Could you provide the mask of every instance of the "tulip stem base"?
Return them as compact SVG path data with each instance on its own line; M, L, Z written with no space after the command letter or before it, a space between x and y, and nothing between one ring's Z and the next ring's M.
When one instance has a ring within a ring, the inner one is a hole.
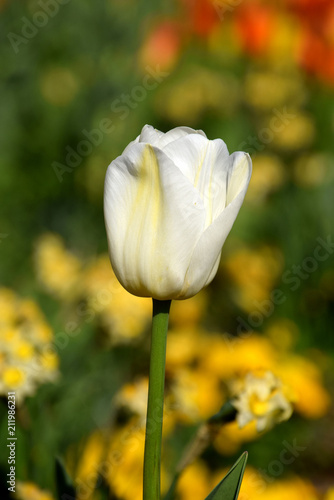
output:
M160 500L160 474L161 452L163 411L164 393L166 346L169 316L171 300L161 301L153 299L153 310L152 331L150 361L149 383L147 413L144 460L143 495L143 500Z

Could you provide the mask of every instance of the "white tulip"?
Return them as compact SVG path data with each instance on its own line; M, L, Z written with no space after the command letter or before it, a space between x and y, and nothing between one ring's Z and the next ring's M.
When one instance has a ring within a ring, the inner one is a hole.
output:
M217 271L223 245L240 209L250 180L252 165L248 154L239 151L230 155L224 142L220 139L209 141L204 132L185 127L176 127L165 134L146 124L139 136L127 146L123 153L110 164L105 178L104 211L111 263L117 277L125 289L135 295L163 300L172 299L185 299L194 295L211 282Z

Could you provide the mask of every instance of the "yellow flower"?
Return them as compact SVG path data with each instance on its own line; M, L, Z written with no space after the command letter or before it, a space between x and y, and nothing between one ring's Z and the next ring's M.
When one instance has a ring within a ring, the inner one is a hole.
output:
M15 323L15 319L17 315L16 308L16 298L15 294L12 290L4 288L0 288L0 325L12 325Z
M81 265L80 260L73 254L66 250L62 239L57 235L48 233L42 236L37 242L35 256L37 272L38 277L47 290L61 298L73 298L79 291L77 287Z
M290 389L294 394L295 401L294 405L297 412L308 418L319 418L323 416L328 412L330 404L330 396L322 384L322 379L321 374L317 366L309 360L297 355L290 354L277 365L276 371L282 380Z
M25 321L34 322L43 320L43 317L39 308L35 302L31 299L26 299L20 300L20 306L19 310L20 314Z
M269 371L261 375L256 375L249 373L241 383L236 383L234 388L236 394L232 402L237 411L237 415L236 419L240 428L244 427L248 422L255 421L258 432L269 429L274 425L285 420L289 419L292 413L292 407L287 397L286 392L280 380Z
M256 428L256 424L255 420L248 423L241 429L236 421L226 424L220 428L218 433L215 437L213 443L218 452L224 455L232 455L236 453L239 449L242 443L252 441L258 438L259 434Z
M46 352L41 354L40 359L42 367L47 371L53 372L54 371L58 368L59 364L59 359L57 355L53 352Z
M271 193L278 190L285 183L286 177L284 166L278 157L272 155L258 154L253 161L253 172L252 177L246 197L246 201L258 204L264 201L267 196Z
M295 476L288 479L279 479L275 477L271 477L267 480L265 475L263 476L255 469L248 465L245 470L245 471L238 498L238 500L280 500L285 497L289 500L318 500L319 497L313 485L307 480ZM217 484L228 471L226 470L217 472L214 476L214 480L213 484Z
M223 380L228 380L237 376L245 375L248 371L267 370L272 370L277 362L277 354L273 346L269 340L252 332L248 338L234 338L230 336L213 336L208 345L207 349L202 351L203 355L201 360L201 364L206 370L215 374Z
M225 260L224 266L234 282L236 286L234 293L234 298L237 304L247 312L252 312L258 309L261 304L264 300L268 299L276 281L280 275L283 268L283 257L279 249L268 246L263 246L256 250L244 247L235 249L231 255Z
M294 346L299 336L299 330L296 324L292 321L286 318L281 318L271 321L265 331L266 335L270 340L275 347L281 350L286 351Z
M76 470L75 477L75 483L77 490L77 500L90 500L93 496L94 488L99 476L103 470L103 464L105 457L109 437L104 431L96 431L89 437L81 454L79 463Z
M41 311L32 299L20 299L13 291L1 289L0 294L0 305L6 312L10 311L9 315L4 314L5 321L0 322L0 394L4 394L11 389L16 391L16 401L19 405L25 397L34 393L38 385L55 379L57 375L58 358L55 353L50 354L51 344L53 336L50 327L46 322Z
M293 177L297 185L305 188L318 186L323 184L330 179L329 173L330 174L333 160L330 156L323 153L318 153L311 155L303 155L299 157L294 166L293 173Z
M152 308L151 301L147 299L135 297L125 290L118 281L111 268L109 258L107 254L103 254L90 264L84 272L81 280L80 287L87 298L87 313L100 314L101 321L107 332L112 345L126 343L130 342L137 338L143 333L151 318Z
M33 346L29 343L25 341L21 341L17 343L16 343L15 347L13 351L13 356L17 357L19 360L23 360L28 361L32 359L35 353Z
M245 98L248 104L261 111L265 111L272 112L274 108L280 109L280 107L286 105L290 102L294 104L301 103L305 100L306 94L302 81L298 74L292 73L280 73L266 70L264 71L253 71L248 74L245 85Z
M52 67L44 71L40 80L40 88L43 96L46 101L56 106L66 106L75 96L78 90L78 81L74 72L64 67Z
M166 371L169 373L192 363L196 360L200 359L203 353L204 348L210 339L207 333L202 331L196 327L191 326L189 327L184 326L181 328L175 328L170 330L168 334L166 361Z
M125 500L142 500L142 487L143 465L145 435L145 431L138 419L133 419L124 427L113 434L105 464L105 478L111 489L117 496ZM163 466L161 472L162 486L162 492L165 492L169 481Z
M291 117L289 120L281 130L276 132L273 137L273 146L288 151L302 149L312 144L315 136L315 125L311 117L305 113L293 110L290 111Z
M172 122L181 125L185 122L190 125L195 125L199 120L203 114L209 111L216 113L230 113L235 110L240 100L240 86L238 80L231 75L216 72L203 67L193 66L189 66L184 76L175 81L167 82L165 86L160 89L157 94L157 102L159 102L158 113Z
M177 483L177 492L179 500L203 500L209 493L211 488L209 471L205 463L199 460L198 460L187 467L183 472Z
M207 372L201 371L197 369L187 369L183 368L175 373L171 388L171 392L177 417L181 420L189 423L207 419L219 410L223 403L225 398L220 387L219 381L217 377Z
M205 312L208 301L208 297L206 291L207 290L203 290L193 297L187 300L181 302L175 301L171 310L170 319L170 325L177 327L185 327L189 328L190 326L198 324L202 318Z
M26 335L28 336L30 341L35 345L47 344L52 341L53 337L53 333L49 325L47 324L43 315L37 304L31 299L22 299L19 304L18 313Z
M7 388L8 390L12 389L13 390L18 388L23 385L26 379L24 372L20 369L16 367L11 366L7 366L9 367L5 368L2 374L2 380L4 384Z
M139 416L143 419L146 419L147 404L148 390L148 377L143 377L131 384L125 384L122 388L117 394L115 398L115 402L117 406L124 407L128 408L130 411Z
M152 305L150 300L146 298L136 297L132 295L125 290L118 284L119 289L115 288L113 296L111 301L102 314L102 322L109 334L110 341L113 345L131 342L142 335L150 320L152 312Z
M111 295L117 283L117 280L110 266L110 262L108 254L103 254L90 261L89 263L83 271L80 280L80 287L90 301L95 299L96 303L94 309L98 311L102 310L111 300Z
M247 372L270 371L276 374L282 381L289 393L289 399L293 399L295 410L302 415L308 418L319 418L327 413L330 402L330 397L327 391L323 386L320 370L316 365L306 358L288 352L298 335L298 330L295 324L289 320L282 318L271 323L266 331L269 337L260 336L253 332L249 332L245 338L238 338L227 334L219 335L212 335L187 332L187 334L180 332L180 351L177 350L177 331L173 334L167 366L167 371L172 373L184 364L189 365L196 362L200 369L207 373L213 374L220 379L229 383L236 377L245 376Z
M34 324L34 327L32 337L32 342L36 345L42 345L49 344L53 339L53 334L52 330L48 324L47 324L43 321Z
M289 500L316 500L319 498L317 493L315 489L309 481L296 477L290 479L286 479L278 481L273 481L273 483L269 484L263 495L261 495L259 500L282 500L282 498L286 498Z
M271 34L268 49L268 56L269 63L273 66L281 66L290 68L294 68L296 59L298 58L298 54L302 33L302 29L301 25L294 16L290 16L286 15L286 10L282 16L282 11L277 10L275 13L275 28ZM291 78L293 80L300 80L298 73L292 73ZM296 95L296 99L300 98L300 96Z
M18 500L54 500L54 497L48 491L42 490L35 484L31 482L27 482L17 481L15 498Z
M127 427L113 437L109 453L109 462L115 466L109 468L109 473L106 479L110 485L112 490L120 497L126 500L140 500L142 495L143 455L144 457L144 444L145 438L144 433L135 428Z
M324 496L324 500L334 500L334 487L331 487L326 493L325 498Z
M16 346L21 340L21 334L20 330L16 327L4 327L0 329L1 333L1 348L4 352L11 353L12 353Z

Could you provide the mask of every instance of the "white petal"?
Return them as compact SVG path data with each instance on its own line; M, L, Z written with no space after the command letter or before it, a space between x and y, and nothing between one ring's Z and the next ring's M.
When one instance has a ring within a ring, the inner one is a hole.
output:
M236 418L239 428L243 428L244 427L250 422L254 419L252 413L246 410L242 409L237 413L237 417Z
M272 426L273 422L270 422L269 416L265 415L266 416L260 417L259 416L256 422L256 428L259 433L263 431L267 428L269 429Z
M126 155L127 153L133 145L138 143L140 138L140 136L137 136L137 138L129 143L122 153L122 155Z
M246 154L247 160L247 168L244 172L244 178L240 179L242 187L240 191L230 203L204 232L198 242L193 253L187 274L186 279L190 284L195 283L196 287L200 284L200 289L210 283L214 277L218 267L217 262L219 260L223 245L231 229L239 211L245 196L250 179L252 166L250 157ZM184 298L190 297L196 292L190 285L184 292Z
M158 146L159 148L163 148L168 144L182 137L184 137L190 135L202 136L206 138L206 137L205 133L201 130L195 130L189 127L183 127L185 126L181 127L177 127L169 131L161 137Z
M165 134L162 132L156 129L150 125L145 125L143 128L139 137L139 142L147 143L152 145L154 146L158 146L160 140Z
M227 205L241 192L247 188L249 183L252 171L252 163L250 157L247 153L241 152L235 152L230 156L232 163L231 168L229 172L228 180L227 195Z
M204 230L205 214L204 206L196 191L180 171L162 151L147 144L139 143L133 145L128 151L126 156L122 155L112 162L107 171L105 186L105 216L111 262L117 277L126 289L135 295L150 296L159 299L176 298L184 286L185 277L193 251Z
M143 128L139 137L139 142L147 143L160 148L161 149L171 142L180 138L186 136L190 134L197 134L206 137L205 133L199 129L198 131L188 127L177 127L171 130L166 133L161 132L150 125L145 125Z
M214 219L218 216L225 207L226 199L227 176L230 168L230 157L226 145L222 140L218 139L211 141L199 135L192 134L177 140L164 147L164 151L179 168L195 187L199 192L204 202L207 214L206 225L210 225Z

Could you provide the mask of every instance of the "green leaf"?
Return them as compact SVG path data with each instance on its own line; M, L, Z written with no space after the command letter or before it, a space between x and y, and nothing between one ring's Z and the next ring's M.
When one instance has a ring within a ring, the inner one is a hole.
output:
M228 473L216 487L212 491L206 498L205 500L237 500L243 476L247 460L248 454L247 452L244 452L238 460L233 466Z
M56 457L56 462L55 466L56 470L56 476L57 494L58 500L76 500L76 491L62 461L59 457Z

